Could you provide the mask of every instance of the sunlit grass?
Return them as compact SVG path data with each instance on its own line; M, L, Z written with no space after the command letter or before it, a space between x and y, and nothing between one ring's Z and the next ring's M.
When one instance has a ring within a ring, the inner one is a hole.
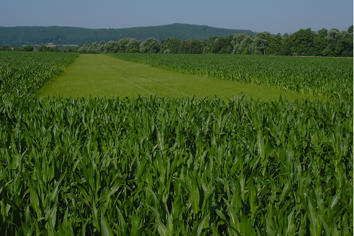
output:
M219 80L196 75L192 75L155 68L149 66L116 59L103 55L80 55L80 57L67 69L65 73L48 83L38 91L38 97L49 96L74 97L128 97L149 96L154 95L162 97L208 97L229 98L242 95L263 100L277 100L280 96L286 99L293 100L300 100L314 98L308 93L299 93L278 88L247 83L225 80Z

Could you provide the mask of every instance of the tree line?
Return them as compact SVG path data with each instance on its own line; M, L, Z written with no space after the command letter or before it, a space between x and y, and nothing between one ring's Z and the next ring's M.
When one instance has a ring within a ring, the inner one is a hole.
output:
M30 45L26 45L22 47L13 47L13 48L7 45L2 45L4 46L0 46L0 51L25 51L30 52L34 51L43 52L77 52L79 48L75 47L60 47L56 45L49 45L51 46L45 45L34 46Z
M341 31L337 29L312 31L311 29L302 29L292 34L271 34L267 32L258 33L254 36L246 33L232 35L225 37L215 36L211 37L207 40L180 40L176 38L169 38L165 39L160 42L154 38L149 38L142 41L133 38L116 41L104 41L85 44L77 48L71 48L47 47L42 45L35 49L38 51L66 51L70 52L75 51L82 53L160 53L164 54L171 53L197 54L208 53L231 54L252 54L275 55L315 56L341 56L348 57L353 56L353 26L350 26L347 31ZM4 50L4 45L0 50Z

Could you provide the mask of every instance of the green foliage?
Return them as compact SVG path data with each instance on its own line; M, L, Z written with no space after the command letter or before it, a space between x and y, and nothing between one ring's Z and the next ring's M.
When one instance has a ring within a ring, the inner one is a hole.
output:
M289 35L285 34L283 37L281 44L280 55L285 55L287 56L291 55L291 43Z
M138 41L135 39L130 39L127 45L126 46L126 52L129 53L138 53L139 51L140 46L139 41Z
M104 97L108 98L123 97L153 96L170 97L191 97L196 96L200 98L209 97L217 97L221 99L226 99L242 95L266 101L276 101L281 97L288 100L321 100L327 98L315 96L309 93L300 93L279 88L227 80L220 80L203 76L193 75L170 71L141 64L117 59L112 56L104 55L80 55L65 73L53 81L42 87L37 93L38 97L58 96L67 98L96 97Z
M145 53L172 53L195 54L207 53L230 54L254 54L277 55L318 56L333 56L352 57L353 53L353 39L352 26L346 31L340 31L337 29L326 30L322 29L317 32L307 29L301 29L289 36L273 35L266 32L254 33L248 30L233 30L194 25L178 24L169 25L152 27L141 27L121 29L90 29L67 27L0 27L0 47L0 51L11 49L5 45L15 46L14 51L24 51L22 45L32 44L33 45L40 45L37 50L40 51L60 51L61 49L57 46L51 46L49 47L42 44L49 44L65 46L65 44L71 44L80 45L79 53L136 53L140 51L139 45L148 39L154 38L159 42L164 41L161 45L157 46L152 50L141 49ZM72 51L77 50L74 48L65 51ZM29 47L25 51L31 51Z
M331 29L328 33L326 38L328 42L327 47L323 50L322 54L324 55L331 56L352 56L353 54L353 33L350 33L350 27L348 30L349 32L342 31L342 32L336 29Z
M142 53L155 53L159 52L159 44L157 40L153 38L149 38L144 41L141 42L139 47L139 51Z
M160 45L160 52L164 54L173 53L178 53L181 46L181 41L179 39L173 38L168 38L164 40L163 40Z
M292 45L291 51L293 55L303 55L307 56L316 54L315 49L314 39L314 35L311 29L306 29L304 30L300 30L296 32L290 36L290 40Z
M325 95L332 98L341 97L350 101L353 94L352 88L353 68L353 60L345 58L314 58L292 57L283 57L275 56L271 57L255 56L223 55L157 55L127 54L117 54L116 57L127 60L143 63L170 70L223 79L260 84L270 85L300 92L307 91Z
M185 98L173 99L151 97L132 99L97 99L35 99L33 92L46 81L58 73L75 58L75 54L53 53L0 53L1 85L0 91L0 231L5 235L37 235L41 234L84 235L243 235L353 235L353 154L352 105L347 98L339 97L328 102L263 102L241 98L229 100ZM336 79L346 81L346 67L338 67ZM310 70L309 75L315 77L316 70ZM319 65L305 60L306 65ZM337 61L337 66L342 63L347 66L345 61ZM327 86L338 85L330 82Z
M271 37L269 42L269 46L267 50L268 50L268 54L272 55L281 54L282 44L282 36L279 34L275 35L273 36L275 37Z
M2 45L4 46L0 46L0 51L11 51L11 48L7 45Z
M37 49L38 52L59 52L61 51L59 47L58 46L54 46L40 45Z
M159 42L167 38L177 38L181 40L188 40L192 39L205 40L212 36L226 36L241 33L253 34L255 33L249 30L225 29L201 25L181 24L170 24L168 25L145 27L139 27L115 29L92 29L73 27L0 27L0 45L22 46L28 44L43 44L52 43L56 45L71 44L77 44L81 45L96 42L113 40L118 41L125 38L135 38L138 40L144 40L151 37L156 38Z
M232 54L253 54L255 50L254 47L254 38L251 36L247 34L239 34L233 36L231 43L233 50L232 49Z
M130 41L130 39L121 39L121 41L120 39L118 43L119 49L118 53L119 52L122 53L126 53L127 51L127 46Z
M41 87L51 78L63 72L66 66L73 62L77 55L68 53L67 54L59 53L35 53L13 52L1 52L0 55L0 97L4 96L5 97L12 95L20 97L35 93L37 89Z
M188 54L201 54L203 49L203 44L199 40L191 39L193 40L182 41L181 48L179 52L181 53Z
M256 51L260 52L262 54L266 55L269 47L269 43L270 43L272 37L270 33L266 32L261 32L263 33L258 33L255 38L254 41Z
M273 35L267 32L263 32L259 33L255 36L245 33L227 36L228 37L213 36L206 40L202 41L195 39L181 41L175 38L168 38L162 41L160 45L154 37L147 40L140 42L140 52L147 53L159 53L168 54L172 53L193 54L209 53L218 54L252 54L275 55L313 56L334 56L351 57L353 53L353 34L349 32L353 29L349 27L348 32L335 29L328 31L324 28L315 33L310 29L300 30L290 35L285 34L282 38L281 34ZM78 52L87 53L135 53L139 52L137 48L138 41L134 39L122 39L118 42L113 41L87 44L83 45ZM126 49L129 41L132 46L130 50Z
M34 50L34 47L32 45L28 45L23 47L23 51L27 51L30 52Z
M327 42L326 37L327 39L328 30L326 29L322 29L320 30L319 30L317 35L315 35L313 40L314 46L314 55L319 56L323 56L323 52L324 50L327 46Z
M233 38L232 36L226 38L222 37L218 37L214 36L205 42L206 46L203 51L205 53L211 53L230 54L232 51L232 47L231 42Z

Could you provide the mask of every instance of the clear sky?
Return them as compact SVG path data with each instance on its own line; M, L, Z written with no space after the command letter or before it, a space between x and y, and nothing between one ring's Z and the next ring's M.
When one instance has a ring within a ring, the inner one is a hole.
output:
M205 25L236 29L248 29L258 32L267 31L273 33L291 33L303 28L311 28L315 30L323 28L337 28L341 30L347 29L353 22L353 0L347 0L180 0L176 1L168 0L124 0L56 0L0 0L0 26L74 26L92 28L117 28L139 26L149 26L176 23L184 23Z

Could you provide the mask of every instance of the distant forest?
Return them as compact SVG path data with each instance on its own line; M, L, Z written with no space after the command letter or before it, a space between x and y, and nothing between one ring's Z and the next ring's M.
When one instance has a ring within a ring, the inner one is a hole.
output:
M310 29L302 29L290 35L286 34L282 35L278 34L274 35L267 32L257 33L256 35L244 33L227 36L213 36L206 40L190 39L192 40L182 40L175 38L167 38L161 41L154 38L149 38L145 40L138 40L134 38L122 39L118 41L104 41L85 44L79 47L69 47L63 48L55 47L39 46L36 50L41 51L77 51L81 53L160 53L164 54L169 53L199 54L206 53L233 54L252 54L275 55L312 56L330 56L353 57L353 26L350 26L347 31L340 31L337 29L322 29L318 31L313 31ZM0 49L5 50L10 50L9 46L3 46ZM35 50L32 46L27 46L27 51ZM26 50L26 47L22 48L15 48L15 50Z
M205 40L212 36L226 36L240 33L255 34L255 33L249 30L231 29L220 28L203 25L182 24L176 23L167 25L142 27L123 28L117 29L93 29L74 27L62 27L58 26L46 27L0 27L0 45L8 45L14 47L26 45L35 45L46 44L65 45L69 44L74 45L83 45L83 44L109 40L118 41L125 38L134 38L138 40L144 40L151 37L161 41L167 38L177 38L181 40L187 40L192 39Z

